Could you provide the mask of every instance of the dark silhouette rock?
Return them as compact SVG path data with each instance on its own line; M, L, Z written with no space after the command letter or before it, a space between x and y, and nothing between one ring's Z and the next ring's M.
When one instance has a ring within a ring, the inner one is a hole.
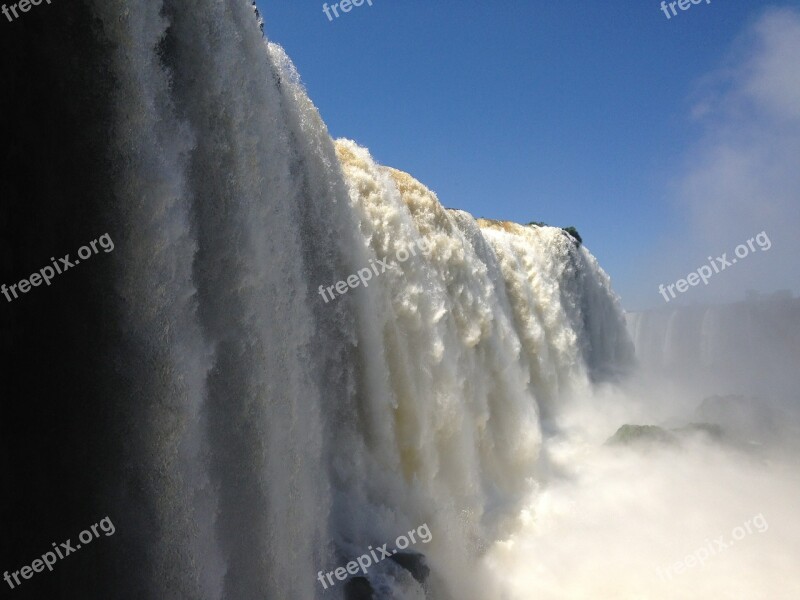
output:
M364 577L355 577L349 580L348 580L344 587L344 596L345 600L374 600L374 591L369 581Z
M390 557L391 559L410 573L419 584L424 584L430 573L430 569L428 566L424 555L416 552L398 552Z
M583 242L582 238L574 226L562 228L565 233L566 232L573 240L579 247Z

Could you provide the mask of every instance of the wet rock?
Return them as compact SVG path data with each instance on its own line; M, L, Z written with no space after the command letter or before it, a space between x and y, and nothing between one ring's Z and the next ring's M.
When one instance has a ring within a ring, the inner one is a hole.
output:
M424 584L430 574L430 569L427 564L425 556L417 552L398 552L390 557L396 563L409 572L419 584Z
M374 600L375 597L373 588L367 578L359 576L348 580L344 587L344 600Z
M615 434L605 443L608 445L624 445L626 446L634 444L673 444L677 441L674 435L662 428L657 426L647 425L637 425L625 424L619 428Z

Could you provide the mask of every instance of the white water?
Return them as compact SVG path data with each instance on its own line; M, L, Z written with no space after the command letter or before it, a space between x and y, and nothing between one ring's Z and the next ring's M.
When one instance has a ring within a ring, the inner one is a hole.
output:
M427 522L433 541L417 548L432 567L427 597L483 600L500 596L501 575L485 566L483 552L518 529L517 515L548 477L551 466L542 443L561 407L592 394L593 382L625 370L633 358L622 315L608 280L590 253L560 230L476 221L466 213L444 209L433 194L406 174L376 165L366 150L344 139L334 144L282 49L265 42L247 1L168 0L163 5L97 0L94 6L113 49L110 59L119 82L116 124L110 134L119 181L114 193L125 238L118 241L115 256L126 267L115 287L127 301L124 311L130 344L156 361L125 366L141 391L141 457L153 476L143 484L163 535L150 545L154 570L148 577L148 598L325 598L316 576ZM327 305L316 292L380 259L391 258L423 237L432 247ZM404 570L388 560L370 569L369 579L382 598L422 598L422 588Z

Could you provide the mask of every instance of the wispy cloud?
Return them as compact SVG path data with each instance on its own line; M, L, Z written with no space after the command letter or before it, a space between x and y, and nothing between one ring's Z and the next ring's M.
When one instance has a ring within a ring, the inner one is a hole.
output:
M693 94L687 118L694 120L699 128L698 142L689 149L675 181L675 201L686 222L685 238L673 240L648 271L666 281L690 272L693 263L707 256L732 251L736 245L764 230L775 244L771 252L720 277L711 285L697 289L687 301L732 301L741 299L746 289L768 291L796 287L800 277L800 164L800 13L795 9L773 9L763 12L736 42L724 66L702 78ZM651 305L658 304L653 287Z

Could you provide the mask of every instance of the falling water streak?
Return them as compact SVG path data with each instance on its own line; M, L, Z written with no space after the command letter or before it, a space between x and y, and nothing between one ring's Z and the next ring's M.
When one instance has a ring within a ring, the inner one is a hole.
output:
M139 571L148 574L148 580L140 583L148 596L165 598L170 592L192 597L212 582L198 582L198 573L192 568L175 569L176 561L187 567L198 542L213 544L207 516L191 513L197 489L189 481L204 478L199 441L203 422L200 406L205 394L204 380L210 366L209 351L197 323L197 291L192 281L192 259L197 248L190 222L190 208L185 177L186 155L193 141L188 129L176 118L166 75L156 59L155 49L167 25L155 5L128 7L123 2L95 2L105 35L115 43L113 61L119 86L115 99L117 116L110 152L118 163L117 186L113 191L124 237L117 240L114 258L122 268L116 286L121 297L125 299L123 331L127 337L128 353L124 358L139 394L122 404L132 407L129 416L147 436L133 441L136 446L128 458L133 468L150 474L142 484L156 519L155 529L167 533L149 540L150 564Z

